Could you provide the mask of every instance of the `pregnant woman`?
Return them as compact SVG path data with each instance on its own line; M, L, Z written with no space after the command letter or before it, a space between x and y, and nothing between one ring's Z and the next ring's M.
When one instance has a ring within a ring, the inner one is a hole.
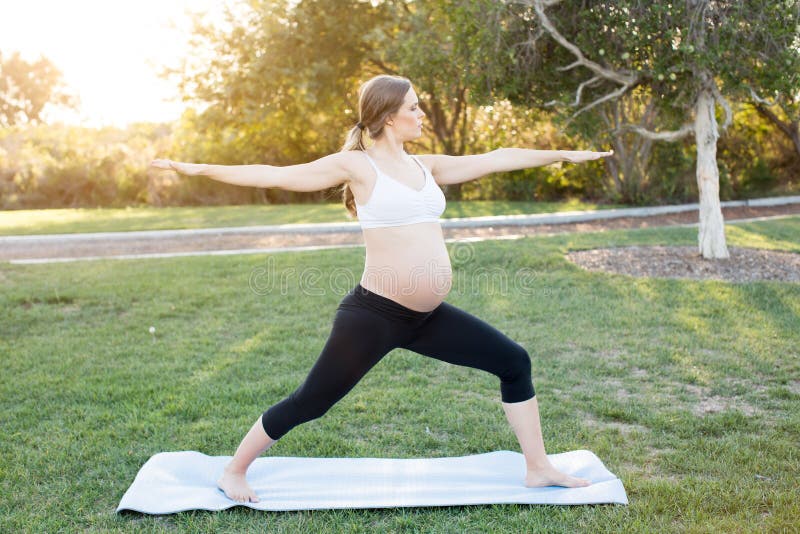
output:
M252 462L295 426L322 416L392 349L402 348L440 360L489 372L499 377L502 406L520 444L526 463L525 486L587 486L591 482L559 472L548 460L543 442L537 401L532 383L530 356L523 347L486 322L444 301L451 287L451 267L439 219L446 206L440 185L463 183L489 174L544 165L560 161L577 163L607 156L612 152L556 151L502 148L484 154L461 156L406 154L404 143L421 137L424 116L411 83L405 77L381 75L364 82L359 91L359 122L350 132L342 150L309 163L280 167L265 165L226 166L154 160L152 166L192 175L202 175L231 184L309 192L342 186L345 207L360 221L366 248L365 268L360 282L340 301L327 342L304 382L295 391L266 410L247 433L217 484L229 498L238 502L258 502L258 498L246 481L246 471ZM365 133L373 142L367 147Z

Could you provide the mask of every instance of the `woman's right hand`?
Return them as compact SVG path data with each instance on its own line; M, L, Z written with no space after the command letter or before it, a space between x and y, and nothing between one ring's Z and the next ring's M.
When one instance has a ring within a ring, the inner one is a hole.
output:
M207 170L207 165L203 164L198 164L179 162L166 159L156 159L151 162L151 167L167 170L174 170L182 174L189 175L197 175L204 174Z

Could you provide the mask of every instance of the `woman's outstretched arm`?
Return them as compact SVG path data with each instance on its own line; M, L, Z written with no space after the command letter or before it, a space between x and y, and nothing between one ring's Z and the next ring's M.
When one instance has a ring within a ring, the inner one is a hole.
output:
M612 155L613 151L605 152L579 151L540 150L517 148L502 148L482 154L463 156L433 155L423 155L419 158L428 165L437 182L442 185L462 183L473 180L492 173L510 171L547 165L561 161L565 162L578 163L593 160Z
M322 190L339 185L350 179L352 156L346 152L338 152L308 163L286 166L256 165L228 165L198 164L159 159L152 161L151 166L161 169L174 170L187 175L204 175L219 181L236 185L268 188L274 187L292 191L310 192Z

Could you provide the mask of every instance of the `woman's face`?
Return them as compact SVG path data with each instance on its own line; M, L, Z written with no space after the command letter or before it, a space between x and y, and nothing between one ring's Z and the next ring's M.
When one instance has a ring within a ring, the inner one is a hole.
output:
M416 139L422 135L422 120L425 115L419 107L418 99L412 87L405 96L403 104L390 121L392 128L397 136L406 139Z

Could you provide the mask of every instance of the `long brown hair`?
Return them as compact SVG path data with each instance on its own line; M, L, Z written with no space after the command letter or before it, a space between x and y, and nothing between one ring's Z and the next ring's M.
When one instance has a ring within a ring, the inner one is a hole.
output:
M411 81L402 76L384 75L378 75L363 83L359 89L358 113L359 123L350 130L341 151L356 150L367 150L364 141L364 131L374 140L382 135L386 119L400 109L411 86ZM357 216L354 197L348 185L344 184L342 188L342 196L345 207L353 217Z

